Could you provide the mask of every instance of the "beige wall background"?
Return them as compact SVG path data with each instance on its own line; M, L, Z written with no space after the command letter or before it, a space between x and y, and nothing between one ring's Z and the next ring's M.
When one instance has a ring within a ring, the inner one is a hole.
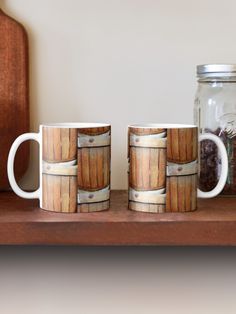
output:
M116 189L126 189L126 128L129 123L138 122L169 122L188 123L192 122L193 99L196 86L195 67L199 63L218 62L235 62L236 48L234 38L236 2L232 0L223 1L207 0L190 1L186 0L83 0L1 0L3 9L24 24L29 34L31 67L31 131L37 131L40 123L77 121L90 122L108 122L112 124L112 187ZM29 189L37 185L37 171L36 148L33 148L30 168L22 184Z
M169 122L192 123L193 99L196 85L195 66L200 63L221 62L236 62L235 19L236 4L234 0L219 1L215 0L70 0L0 0L3 9L25 25L29 35L31 71L31 131L37 131L40 123L73 121L110 122L112 126L112 188L126 189L126 125L133 122ZM78 313L84 314L115 313L134 314L153 313L209 313L235 313L236 259L235 250L185 249L139 249L129 248L125 249L29 248L1 248L0 271L1 314L37 313L51 314ZM30 169L21 183L29 188L37 185L37 149L35 144L32 148Z

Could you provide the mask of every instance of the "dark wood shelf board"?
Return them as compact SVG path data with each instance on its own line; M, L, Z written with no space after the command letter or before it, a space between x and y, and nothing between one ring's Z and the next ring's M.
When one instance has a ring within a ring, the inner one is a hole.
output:
M38 200L28 200L22 199L10 192L6 192L0 193L0 244L65 245L236 245L236 198L217 198L205 200L199 200L198 205L198 210L190 213L175 213L155 214L134 212L127 209L127 193L124 191L112 191L111 202L111 207L109 211L94 213L88 213L68 214L48 212L38 208Z

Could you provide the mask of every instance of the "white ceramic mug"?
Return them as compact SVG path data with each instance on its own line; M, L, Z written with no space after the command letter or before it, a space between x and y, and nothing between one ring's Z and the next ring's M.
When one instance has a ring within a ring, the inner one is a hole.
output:
M129 209L140 211L157 213L168 212L181 212L192 211L197 208L197 197L204 198L209 198L217 196L222 190L226 182L228 171L228 160L225 147L221 139L214 135L209 133L203 134L198 136L198 129L196 125L173 124L137 124L128 126L128 136L129 146L128 150L129 166ZM198 184L198 163L199 159L198 148L199 141L208 140L212 141L217 145L221 159L222 169L217 185L212 191L204 192L197 188Z
M51 211L72 213L77 212L92 212L105 210L109 208L110 191L110 154L111 128L109 124L95 123L62 123L60 124L51 124L41 125L39 133L27 133L18 137L12 145L9 153L8 162L8 176L11 187L16 194L21 197L31 199L39 199L41 208ZM40 185L37 191L31 192L24 191L17 185L14 174L14 160L16 152L21 143L28 140L34 140L39 143L40 151L39 162L40 160Z

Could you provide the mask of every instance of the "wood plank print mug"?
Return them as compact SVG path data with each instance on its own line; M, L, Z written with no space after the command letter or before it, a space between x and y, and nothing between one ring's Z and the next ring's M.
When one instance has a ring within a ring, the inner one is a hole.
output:
M9 153L8 162L8 176L10 184L14 192L19 196L25 198L32 199L36 198L40 200L40 207L49 211L73 213L76 212L92 212L105 210L109 208L110 191L110 160L111 126L108 124L94 123L63 123L55 124L41 125L39 133L27 133L18 137L13 144ZM31 192L26 192L19 188L16 182L14 174L14 160L16 152L21 143L28 140L34 140L38 142L40 147L40 185L37 191Z
M128 173L129 187L129 209L138 211L158 213L169 212L184 212L197 210L197 197L204 198L209 198L214 197L222 191L226 182L228 171L228 160L226 150L221 140L216 136L209 133L203 134L198 136L198 130L197 126L180 124L145 124L141 125L130 125L128 128L128 153L129 169ZM198 141L211 140L217 145L221 159L221 174L218 183L214 189L208 192L203 192L197 188L198 174Z

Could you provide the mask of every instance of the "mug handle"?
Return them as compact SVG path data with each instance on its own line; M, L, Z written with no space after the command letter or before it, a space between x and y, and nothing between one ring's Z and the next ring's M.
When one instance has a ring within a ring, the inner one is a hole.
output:
M221 165L222 165L220 178L215 188L212 190L208 192L201 191L199 188L197 191L197 196L200 198L211 198L217 196L223 189L225 185L227 179L228 171L228 161L227 152L225 147L221 139L215 135L210 133L206 133L204 134L200 134L199 136L199 140L200 142L204 140L209 140L213 141L216 145L219 151L221 159Z
M21 189L18 185L15 179L14 170L14 161L16 153L20 145L24 142L28 140L33 140L37 141L40 146L40 133L27 133L20 135L13 143L9 152L7 165L8 179L13 191L19 196L23 198L30 199L40 199L40 186L36 191L32 192L26 192Z

